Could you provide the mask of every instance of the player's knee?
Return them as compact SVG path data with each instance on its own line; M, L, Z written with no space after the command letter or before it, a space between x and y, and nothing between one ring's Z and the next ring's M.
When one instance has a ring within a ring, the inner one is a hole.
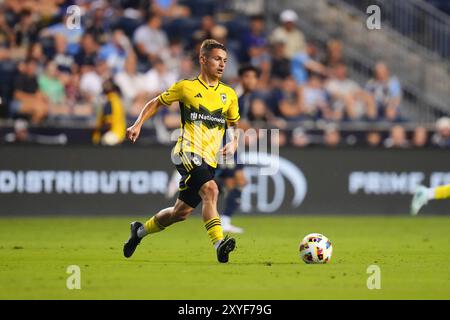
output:
M175 219L177 222L181 222L187 220L187 218L190 216L188 215L177 215L176 214Z
M212 201L217 200L219 192L217 185L215 182L216 181L211 180L204 184L201 189L201 196L203 201Z
M173 213L173 217L175 221L185 221L189 216L192 212L192 209L188 208L174 208Z

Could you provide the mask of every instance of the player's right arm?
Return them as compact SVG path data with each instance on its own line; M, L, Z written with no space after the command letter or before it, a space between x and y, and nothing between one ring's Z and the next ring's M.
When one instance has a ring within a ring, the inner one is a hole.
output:
M151 100L144 106L134 124L128 128L127 127L126 134L128 139L130 139L134 143L138 139L143 124L157 113L159 107L164 104L156 97Z
M183 94L183 81L179 81L166 91L162 93L158 96L149 101L143 108L140 113L137 119L133 125L127 129L126 134L128 139L129 139L134 143L138 139L142 126L145 122L156 114L160 106L170 106L173 102L182 100Z

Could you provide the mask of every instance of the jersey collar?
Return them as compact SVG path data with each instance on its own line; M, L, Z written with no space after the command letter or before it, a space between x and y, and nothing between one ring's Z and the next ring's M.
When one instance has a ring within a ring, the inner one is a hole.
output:
M201 77L201 76L200 74L197 78L197 79L205 88L209 90L210 89L218 90L217 89L220 84L220 82L219 80L216 86L209 86Z

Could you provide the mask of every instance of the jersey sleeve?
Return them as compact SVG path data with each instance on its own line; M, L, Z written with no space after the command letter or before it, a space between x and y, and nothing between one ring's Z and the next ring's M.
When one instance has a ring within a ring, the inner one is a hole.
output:
M182 100L183 96L183 82L185 81L179 81L174 84L167 90L159 95L158 98L160 102L167 106L170 106L173 102Z
M227 120L229 123L233 123L238 121L240 118L238 102L238 99L236 94L233 90L232 92L232 95L231 104L228 110L227 115Z

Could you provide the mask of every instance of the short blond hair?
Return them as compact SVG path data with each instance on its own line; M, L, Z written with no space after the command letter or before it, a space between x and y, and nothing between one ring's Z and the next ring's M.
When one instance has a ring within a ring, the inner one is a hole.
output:
M221 43L213 39L207 39L203 41L200 48L200 55L207 56L210 54L213 49L221 49L225 51L227 51L225 46Z

